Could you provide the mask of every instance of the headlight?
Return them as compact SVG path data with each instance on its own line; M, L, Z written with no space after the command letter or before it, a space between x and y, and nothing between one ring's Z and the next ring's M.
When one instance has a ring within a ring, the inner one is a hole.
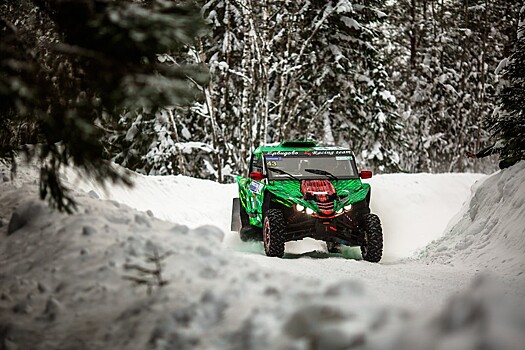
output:
M352 209L352 205L350 204L344 207L344 209L348 211L350 211Z
M337 213L338 214L339 214L343 212L343 208L341 208L335 212Z
M301 205L300 204L296 204L296 210L301 212L304 211L305 208Z
M310 208L306 208L306 214L310 215L313 214L314 211Z

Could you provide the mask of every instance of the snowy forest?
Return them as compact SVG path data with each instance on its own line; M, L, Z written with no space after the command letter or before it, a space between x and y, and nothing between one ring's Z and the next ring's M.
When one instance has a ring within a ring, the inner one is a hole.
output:
M216 0L185 2L162 0L109 1L105 0L1 0L0 85L0 157L8 161L22 151L42 160L43 193L60 193L60 181L55 173L65 164L74 164L93 174L126 182L126 178L107 165L107 158L139 173L154 175L180 174L227 182L246 171L250 152L259 145L292 140L314 140L320 144L351 147L362 166L378 172L489 172L497 169L497 160L472 160L465 156L466 151L477 151L502 139L507 145L500 155L516 159L524 159L523 68L525 48L519 27L522 1L452 0L331 1L303 0ZM39 143L44 147L27 146Z
M0 350L523 350L525 344L525 2L512 0L0 0ZM352 150L312 148L312 142L290 142L282 147L259 148L247 173L253 151L262 144L278 146L282 141L315 141L318 145L341 146Z

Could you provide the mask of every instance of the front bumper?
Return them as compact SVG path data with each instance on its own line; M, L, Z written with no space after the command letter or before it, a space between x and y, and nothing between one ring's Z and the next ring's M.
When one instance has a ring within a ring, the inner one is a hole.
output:
M330 242L343 243L349 245L360 245L362 241L357 220L349 213L345 213L335 217L315 217L301 213L295 213L289 217L285 233L285 241L294 241L309 238Z

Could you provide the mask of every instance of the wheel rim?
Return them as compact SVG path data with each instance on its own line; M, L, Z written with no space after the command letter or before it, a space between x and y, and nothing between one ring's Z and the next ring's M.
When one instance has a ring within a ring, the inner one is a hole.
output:
M269 220L266 218L265 217L263 233L263 237L265 249L268 253L269 250L270 244L270 227Z

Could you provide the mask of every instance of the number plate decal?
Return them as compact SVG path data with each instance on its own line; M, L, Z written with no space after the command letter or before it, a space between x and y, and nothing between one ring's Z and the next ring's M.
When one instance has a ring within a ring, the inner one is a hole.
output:
M250 186L249 190L254 193L259 194L260 194L264 186L265 185L261 183L256 181L252 181L250 184Z

